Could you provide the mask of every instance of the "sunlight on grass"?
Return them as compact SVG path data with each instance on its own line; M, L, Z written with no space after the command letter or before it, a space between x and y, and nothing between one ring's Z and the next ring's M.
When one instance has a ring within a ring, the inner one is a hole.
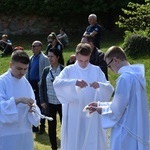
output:
M45 124L46 126L46 133L45 133L41 135L37 134L38 133L33 133L34 137L34 142L35 150L50 150L51 145L49 140L48 131L48 122L47 119ZM58 150L60 150L60 135L61 125L60 123L58 113L57 116L57 141L58 145L56 146L58 146Z

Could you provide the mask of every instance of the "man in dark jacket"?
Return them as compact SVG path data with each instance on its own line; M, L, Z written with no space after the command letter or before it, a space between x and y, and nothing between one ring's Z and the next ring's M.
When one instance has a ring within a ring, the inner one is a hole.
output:
M93 42L96 47L100 49L100 44L101 32L102 26L101 28L100 24L97 23L97 16L94 14L90 14L88 17L89 26L87 27L83 35L83 36L88 35L94 37L94 42Z

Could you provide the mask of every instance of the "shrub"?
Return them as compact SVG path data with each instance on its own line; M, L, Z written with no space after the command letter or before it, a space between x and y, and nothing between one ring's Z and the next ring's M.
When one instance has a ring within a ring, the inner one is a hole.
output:
M127 55L131 56L144 55L150 54L150 38L149 38L146 36L141 35L137 34L132 34L131 36L127 37L126 38L124 42L124 43L123 47L127 54Z
M127 9L122 8L122 10L124 14L124 15L120 16L122 15L119 16L119 21L115 23L117 24L119 28L122 28L129 32L136 34L140 33L139 32L139 31L146 35L146 36L150 36L150 0L145 0L145 4L141 4L130 2L128 3L127 8Z

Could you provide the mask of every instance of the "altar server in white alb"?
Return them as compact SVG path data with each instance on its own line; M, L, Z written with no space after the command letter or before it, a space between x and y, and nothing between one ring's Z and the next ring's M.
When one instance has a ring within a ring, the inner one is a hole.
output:
M107 150L107 130L102 129L101 124L101 119L97 113L93 114L89 119L83 111L84 106L91 102L95 97L95 101L109 101L110 98L113 92L113 88L110 83L106 79L104 74L98 66L93 65L89 63L91 52L91 48L89 44L83 43L79 43L76 48L76 60L75 64L67 66L60 74L54 81L54 88L57 96L59 100L62 104L63 114L62 120L61 143L61 150Z
M11 58L10 67L8 71L2 75L0 77L0 150L34 150L33 137L32 128L32 124L36 126L38 125L40 121L40 117L32 111L32 107L36 107L33 109L36 109L40 114L40 111L38 107L37 107L35 103L35 99L33 91L30 85L24 76L28 67L29 61L30 61L28 56L25 52L21 50L18 50L13 52Z
M109 68L114 72L120 74L117 81L116 86L116 90L112 102L105 103L101 101L98 106L95 102L89 104L87 108L90 112L97 111L102 119L102 124L103 128L112 128L110 149L113 150L150 150L149 131L148 102L146 90L146 85L144 65L140 64L130 65L122 48L115 46L111 46L105 54L105 59L107 63ZM92 106L97 107L96 109Z

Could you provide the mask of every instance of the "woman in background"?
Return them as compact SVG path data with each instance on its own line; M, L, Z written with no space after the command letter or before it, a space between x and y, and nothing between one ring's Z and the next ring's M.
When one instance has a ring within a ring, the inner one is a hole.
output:
M52 117L53 119L53 121L48 121L48 132L50 141L52 148L52 150L57 150L57 141L56 134L57 136L56 129L57 123L56 116L57 112L58 112L60 119L60 123L62 120L62 106L58 99L57 99L53 86L53 82L56 76L58 76L61 71L64 67L61 65L59 61L60 61L61 53L59 49L51 48L48 52L48 57L50 62L50 66L44 68L42 75L41 83L40 88L40 95L41 105L42 107L45 111L47 116Z
M47 39L48 43L45 54L48 55L48 50L51 48L58 49L59 50L61 55L60 58L60 64L64 65L63 50L63 45L62 44L58 39L55 33L54 32L50 32L52 33L48 35Z

